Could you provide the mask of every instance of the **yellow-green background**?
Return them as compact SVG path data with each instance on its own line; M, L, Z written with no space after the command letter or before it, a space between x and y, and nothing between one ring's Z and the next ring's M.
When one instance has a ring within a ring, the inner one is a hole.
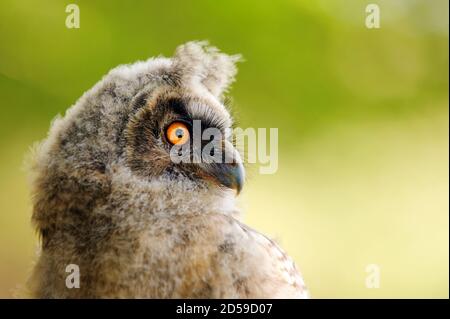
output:
M32 143L43 138L53 117L71 105L112 67L161 54L171 55L176 46L189 40L206 39L228 53L242 53L245 58L232 93L240 127L279 127L279 171L273 175L259 175L256 168L250 169L250 177L241 200L249 224L279 240L297 262L314 297L449 297L448 62L448 0L334 1L267 0L199 1L121 1L1 0L0 5L0 297L11 297L16 287L23 284L31 267L36 249L36 237L29 223L31 209L23 163L24 156ZM365 28L365 6L370 3L379 3L381 11L381 29ZM65 5L77 2L81 12L81 29L66 29ZM366 269L367 264L378 264L381 270L381 286L378 290L365 288Z

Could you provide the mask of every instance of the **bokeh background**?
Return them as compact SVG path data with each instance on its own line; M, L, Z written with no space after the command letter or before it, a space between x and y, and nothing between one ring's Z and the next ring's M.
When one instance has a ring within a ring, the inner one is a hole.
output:
M170 56L177 45L190 40L206 39L228 53L242 53L246 61L240 64L238 79L231 92L240 127L279 127L279 169L275 175L260 175L254 167L241 199L247 223L277 239L294 258L301 269L313 296L318 298L427 297L449 297L449 239L448 40L448 0L358 1L341 0L169 1L121 1L1 0L0 5L0 297L12 297L17 286L24 284L35 256L37 239L29 223L31 210L23 159L32 143L44 138L52 118L66 109L113 67L161 54ZM379 4L381 11L381 29L365 28L365 6L371 2ZM65 8L68 3L78 3L81 13L80 29L67 29ZM381 271L380 289L368 289L365 284L368 264L377 264Z

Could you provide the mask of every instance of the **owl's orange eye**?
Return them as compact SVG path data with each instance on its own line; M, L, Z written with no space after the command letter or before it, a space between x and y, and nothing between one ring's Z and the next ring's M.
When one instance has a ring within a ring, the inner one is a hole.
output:
M186 143L189 139L190 135L189 131L187 127L184 123L180 122L172 122L174 123L170 124L166 131L166 135L169 142L175 145L181 145Z

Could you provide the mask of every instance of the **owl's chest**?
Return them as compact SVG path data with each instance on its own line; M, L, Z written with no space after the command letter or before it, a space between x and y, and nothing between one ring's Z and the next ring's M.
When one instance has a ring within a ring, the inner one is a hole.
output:
M217 258L217 235L216 226L209 223L195 222L189 219L183 219L176 221L157 221L145 227L125 233L117 233L108 240L101 254L103 257L98 264L97 273L103 273L103 284L111 287L104 290L123 291L119 295L138 297L163 298L176 296L181 297L189 292L200 297L209 297L204 294L207 288L205 284L213 280L207 276L215 266L214 262Z

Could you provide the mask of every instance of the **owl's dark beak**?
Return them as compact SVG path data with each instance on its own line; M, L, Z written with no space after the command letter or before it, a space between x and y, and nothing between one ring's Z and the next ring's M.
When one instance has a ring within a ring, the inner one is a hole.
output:
M221 164L209 164L214 166L207 172L218 181L222 185L228 188L236 190L238 195L242 189L245 177L245 172L242 163L223 163Z
M232 145L231 143L225 142L223 148L229 150L223 154L225 154L223 163L203 163L202 166L203 171L213 178L217 182L226 187L235 190L239 194L243 187L244 182L245 178L245 171L239 154Z

